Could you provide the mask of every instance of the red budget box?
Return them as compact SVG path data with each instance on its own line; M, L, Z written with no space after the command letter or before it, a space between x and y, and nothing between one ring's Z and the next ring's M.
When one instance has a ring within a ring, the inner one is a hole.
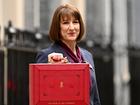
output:
M70 64L30 64L29 67L29 97L30 105L89 105L89 98L90 100L89 93L89 82L89 64L83 63L74 63Z

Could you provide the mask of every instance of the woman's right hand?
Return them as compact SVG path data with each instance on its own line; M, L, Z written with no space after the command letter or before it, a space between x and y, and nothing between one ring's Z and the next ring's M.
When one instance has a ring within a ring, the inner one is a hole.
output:
M48 56L48 63L61 63L59 64L64 63L68 63L68 61L67 57L63 57L63 54L61 53L57 53L53 52L55 53L50 53Z

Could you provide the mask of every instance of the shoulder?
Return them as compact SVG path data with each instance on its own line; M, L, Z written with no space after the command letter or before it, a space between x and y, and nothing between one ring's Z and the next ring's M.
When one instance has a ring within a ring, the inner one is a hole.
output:
M52 44L46 48L39 51L38 54L40 53L44 54L48 54L47 55L55 50L55 46L57 45L54 44Z
M80 47L81 52L82 54L87 56L92 57L91 51L90 53L87 49L85 49Z
M48 54L51 54L49 53L55 52L57 46L54 44L52 44L46 48L39 51L38 52L36 58L36 63L44 63L48 62Z

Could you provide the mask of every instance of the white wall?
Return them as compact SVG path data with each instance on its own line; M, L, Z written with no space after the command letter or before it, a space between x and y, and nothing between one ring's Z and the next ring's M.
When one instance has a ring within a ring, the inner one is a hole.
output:
M13 24L14 27L23 28L24 28L24 0L0 0L0 23L1 27L0 36L1 44L2 46L4 42L3 42L5 37L4 34L4 27L7 27L9 19L10 20L11 20Z

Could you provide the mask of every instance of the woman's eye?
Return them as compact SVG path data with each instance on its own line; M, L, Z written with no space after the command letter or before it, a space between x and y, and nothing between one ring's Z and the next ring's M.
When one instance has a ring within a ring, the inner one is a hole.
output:
M64 21L63 24L69 24L69 22L68 21Z
M72 23L80 23L78 22L80 21L76 20Z

